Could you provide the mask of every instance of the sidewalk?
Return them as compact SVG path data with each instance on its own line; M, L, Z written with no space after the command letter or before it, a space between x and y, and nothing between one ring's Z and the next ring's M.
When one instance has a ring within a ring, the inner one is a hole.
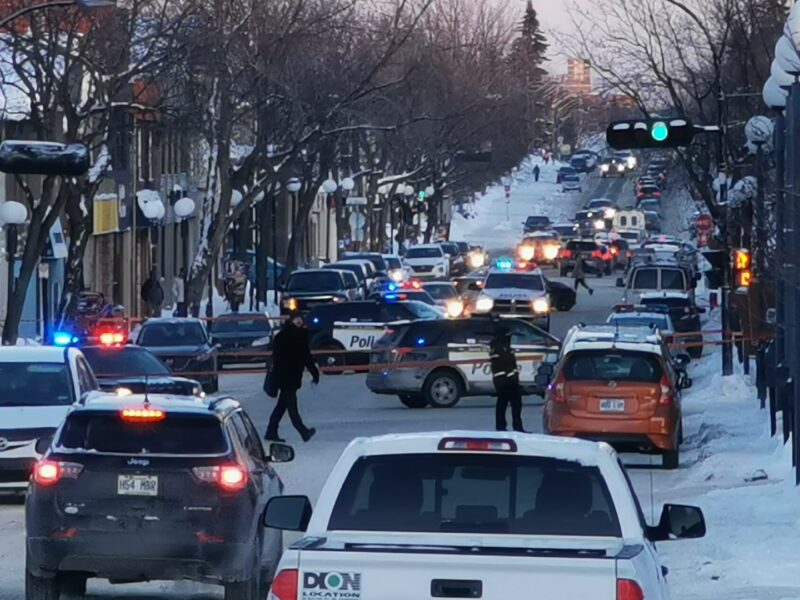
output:
M770 439L768 413L761 410L751 379L741 374L740 365L736 364L737 373L729 377L720 376L720 353L718 348L689 369L695 384L683 397L685 439L680 470L669 474L658 487L657 500L698 505L703 509L707 521L708 535L702 540L661 544L659 549L670 569L673 598L685 600L720 598L726 599L783 600L800 598L800 555L796 550L800 534L800 490L794 486L790 445L783 446L781 435Z

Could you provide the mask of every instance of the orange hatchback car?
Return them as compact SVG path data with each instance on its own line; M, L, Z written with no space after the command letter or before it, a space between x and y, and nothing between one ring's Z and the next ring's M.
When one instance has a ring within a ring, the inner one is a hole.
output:
M625 350L612 346L602 348L594 344L578 344L558 362L545 395L544 416L544 428L547 433L607 442L620 451L655 453L663 454L663 466L672 470L679 466L679 446L682 441L681 408L681 390L690 386L691 381L683 370L674 368L669 358L662 353L663 345L643 343L640 350L633 344L625 344Z

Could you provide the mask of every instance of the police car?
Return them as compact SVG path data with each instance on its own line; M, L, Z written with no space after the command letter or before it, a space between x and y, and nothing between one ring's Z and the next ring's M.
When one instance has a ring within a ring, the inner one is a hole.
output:
M544 330L549 332L551 305L545 279L540 268L536 267L525 270L517 269L515 263L510 259L502 259L497 262L496 268L490 270L484 283L481 293L475 302L474 313L479 314L491 313L503 316L513 316L525 319Z
M370 356L370 371L367 376L367 387L376 394L397 395L402 403L409 408L422 408L426 406L449 408L455 406L463 397L494 395L488 346L491 340L496 334L496 321L486 316L473 316L465 319L453 320L443 319L394 325L391 332L377 342ZM539 367L545 363L555 363L561 345L557 338L521 319L500 316L499 321L510 330L520 372L520 383L525 394L543 394L544 386L535 382Z
M369 354L374 344L397 324L420 320L440 319L443 313L438 309L423 302L402 299L403 293L397 293L395 298L381 298L357 302L321 305L311 310L306 319L312 352L316 352L317 363L324 367L342 367L348 365L368 364Z

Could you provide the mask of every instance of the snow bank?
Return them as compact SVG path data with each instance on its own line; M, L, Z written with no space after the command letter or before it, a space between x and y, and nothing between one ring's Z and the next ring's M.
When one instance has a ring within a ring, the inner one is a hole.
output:
M794 486L790 446L784 446L781 437L770 438L768 413L760 409L752 382L740 373L727 377L720 376L720 353L716 350L691 369L694 385L685 396L683 405L685 440L680 471L667 475L667 484L662 487L670 496L659 500L699 505L706 515L708 535L702 540L664 544L659 547L672 571L673 598L704 599L715 597L772 599L800 598L800 559L794 549L800 533L800 490Z

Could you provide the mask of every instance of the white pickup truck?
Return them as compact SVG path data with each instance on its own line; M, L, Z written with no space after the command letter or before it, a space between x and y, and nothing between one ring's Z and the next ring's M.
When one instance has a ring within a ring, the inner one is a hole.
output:
M270 600L415 600L444 598L502 600L511 598L621 600L668 600L667 570L661 565L654 545L658 540L703 537L706 525L699 508L666 504L658 527L647 527L631 484L615 452L606 444L537 435L457 431L398 435L356 439L347 447L330 474L313 513L308 499L299 495L273 498L265 511L266 526L307 533L284 553L272 584Z

